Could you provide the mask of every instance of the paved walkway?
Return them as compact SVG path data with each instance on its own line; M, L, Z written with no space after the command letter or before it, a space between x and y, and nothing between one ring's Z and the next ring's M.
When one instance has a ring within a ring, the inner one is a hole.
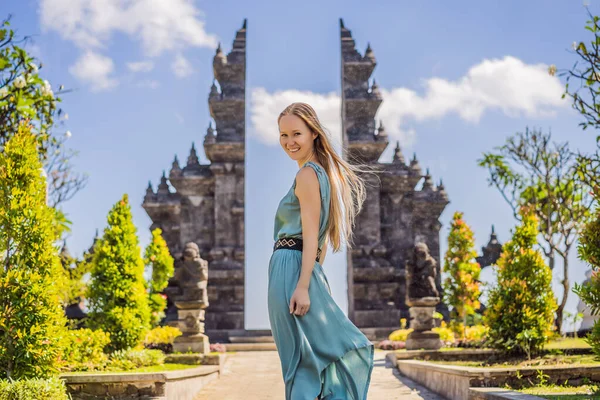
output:
M202 390L196 400L284 400L284 388L279 359L276 351L239 352L229 356L225 364L223 373L220 378L210 383ZM386 365L385 356L387 352L376 350L374 366L367 400L443 400L440 396L433 394L409 379L400 375L396 368Z

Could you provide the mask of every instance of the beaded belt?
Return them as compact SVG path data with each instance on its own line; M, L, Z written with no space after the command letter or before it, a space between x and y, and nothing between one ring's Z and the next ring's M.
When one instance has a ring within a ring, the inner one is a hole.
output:
M303 243L302 239L294 238L281 238L275 242L274 247L274 251L282 248L295 250L302 251L303 247ZM319 262L321 251L320 247L317 251L316 261Z

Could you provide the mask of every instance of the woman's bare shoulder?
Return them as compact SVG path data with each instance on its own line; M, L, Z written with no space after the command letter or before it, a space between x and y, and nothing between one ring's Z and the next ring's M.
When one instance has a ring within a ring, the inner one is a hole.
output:
M301 191L304 190L311 190L319 187L318 177L315 170L309 167L302 167L296 175L296 189Z

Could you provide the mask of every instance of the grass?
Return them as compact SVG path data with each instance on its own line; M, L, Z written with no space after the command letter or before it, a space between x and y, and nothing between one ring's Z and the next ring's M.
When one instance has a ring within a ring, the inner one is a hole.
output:
M124 370L102 371L93 371L71 372L65 373L65 375L82 374L103 374L126 373L134 373L163 372L179 370L189 369L198 367L200 365L177 364L165 363L165 364L143 367L131 370Z
M585 385L574 387L570 386L548 385L529 388L519 390L519 392L540 397L546 399L551 399L555 400L562 399L567 400L600 399L600 395L596 394L599 388L597 385Z
M580 338L562 338L550 341L545 347L545 349L564 349L585 348L589 348L591 347L584 339Z
M530 360L524 360L521 358L510 359L505 361L489 363L485 361L431 361L434 363L439 364L470 367L528 367L551 366L593 365L600 365L600 361L595 360L593 355L546 355L541 357L533 358Z

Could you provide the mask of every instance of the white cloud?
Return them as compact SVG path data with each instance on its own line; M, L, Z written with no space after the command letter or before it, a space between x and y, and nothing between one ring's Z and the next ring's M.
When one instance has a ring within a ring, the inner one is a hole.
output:
M178 54L175 58L171 65L172 70L177 77L182 78L186 77L192 74L193 68L190 62L182 55Z
M193 0L40 0L41 25L44 29L57 31L64 39L72 41L82 48L103 48L114 32L122 32L140 41L146 53L151 56L156 56L167 50L179 50L188 46L216 48L217 36L206 32L204 21L200 19L203 15L199 9L195 7Z
M269 93L263 88L254 88L251 93L251 120L252 124L251 133L256 139L267 145L277 145L279 142L279 133L277 119L280 113L290 104L294 102L305 102L311 105L315 110L322 124L329 133L336 144L341 142L340 104L340 98L336 93L320 94L307 91L288 90Z
M86 51L77 61L74 65L69 68L69 72L81 81L90 85L92 91L100 91L112 89L119 83L112 75L114 71L114 64L112 59L91 51Z
M391 141L400 140L403 146L410 146L414 140L415 132L413 128L409 128L408 123L421 122L426 120L439 119L453 113L470 123L477 123L486 111L497 110L512 118L521 116L534 117L552 117L558 108L567 105L561 98L563 87L557 77L550 76L547 71L548 66L543 64L529 65L514 57L507 56L501 59L485 60L469 69L466 75L455 81L438 78L424 80L424 93L420 94L413 90L406 88L381 89L383 101L376 118L383 121ZM340 100L339 95L332 93L325 95L309 92L301 92L290 90L268 93L265 89L257 88L252 91L251 104L251 120L253 124L252 134L261 142L273 145L278 143L276 119L279 112L289 104L295 101L305 101L313 106L325 124L340 131Z
M193 0L40 0L39 14L42 28L46 31L55 31L64 39L73 42L87 54L107 50L112 36L119 33L123 34L140 43L145 54L151 57L156 57L167 51L181 51L189 47L202 47L215 48L218 42L217 36L206 31L202 13L194 4ZM153 68L149 63L128 63L128 68L134 72L148 71ZM183 67L175 71L181 72Z
M129 62L126 64L128 69L132 72L147 72L151 71L154 67L154 63L151 61L141 61L137 62Z

